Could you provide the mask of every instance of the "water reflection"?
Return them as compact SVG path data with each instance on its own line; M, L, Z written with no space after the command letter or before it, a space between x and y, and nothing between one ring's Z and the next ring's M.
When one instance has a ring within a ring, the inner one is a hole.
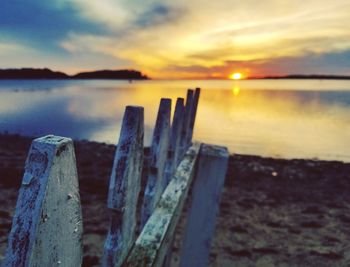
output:
M160 98L164 97L173 98L173 109L177 97L186 95L187 88L200 86L203 88L197 116L194 138L201 141L229 146L230 152L285 157L339 159L350 161L350 99L349 82L339 81L322 82L318 81L173 81L148 81L129 83L120 81L3 81L0 84L0 130L28 135L40 135L49 133L112 143L118 138L122 116L126 105L140 105L145 107L145 143L149 144Z
M232 92L234 96L238 96L240 92L240 87L237 85L233 87Z

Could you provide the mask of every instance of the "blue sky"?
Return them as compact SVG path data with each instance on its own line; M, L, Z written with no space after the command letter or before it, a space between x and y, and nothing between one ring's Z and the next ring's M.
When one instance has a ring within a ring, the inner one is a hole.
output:
M84 70L131 68L138 69L155 78L211 78L226 78L230 73L239 71L248 75L280 75L293 73L350 75L350 29L347 25L350 20L350 2L346 0L310 0L306 1L294 0L267 0L263 1L251 0L240 1L234 0L211 1L197 0L130 1L124 0L50 0L46 1L32 0L0 0L0 68L17 67L46 67L71 73Z

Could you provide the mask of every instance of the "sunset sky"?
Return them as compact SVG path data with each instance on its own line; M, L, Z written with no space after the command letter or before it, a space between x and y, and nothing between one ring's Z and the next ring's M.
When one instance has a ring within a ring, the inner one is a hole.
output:
M234 0L211 1L201 0L66 0L0 0L0 68L19 67L48 67L55 70L61 70L71 74L84 70L132 68L139 70L153 78L226 78L233 72L241 72L246 76L297 74L327 74L350 75L350 0L246 0L242 1Z

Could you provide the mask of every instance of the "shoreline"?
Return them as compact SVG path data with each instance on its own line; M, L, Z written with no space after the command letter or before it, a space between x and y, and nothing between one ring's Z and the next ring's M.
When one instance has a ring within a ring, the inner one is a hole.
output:
M232 154L230 159L210 258L210 266L284 266L334 266L347 266L350 262L347 246L350 235L350 178L350 162L298 159L279 159L248 155ZM102 249L108 226L108 217L106 205L109 178L116 146L107 144L83 140L74 141L84 221L84 266L95 266L98 262ZM8 232L11 227L11 222L17 198L17 192L23 175L24 163L33 138L0 133L0 262L5 252ZM173 267L177 262L180 237L183 223L180 227L174 247Z
M253 160L259 158L270 160L294 161L300 161L323 162L328 162L339 163L350 164L350 161L348 161L337 159L324 159L316 157L302 158L304 157L285 157L278 155L274 155L270 156L266 155L251 154L233 153L229 151L229 157L231 158L236 156L249 158ZM26 143L28 150L25 152L29 152L30 143L35 139L45 135L36 136L24 135L16 133L9 133L6 131L0 131L0 145L8 140L20 141L22 143ZM95 146L99 145L109 147L115 147L116 144L99 141L90 140L86 139L76 139L72 138L74 144L86 144ZM145 146L144 148L146 154L150 146Z

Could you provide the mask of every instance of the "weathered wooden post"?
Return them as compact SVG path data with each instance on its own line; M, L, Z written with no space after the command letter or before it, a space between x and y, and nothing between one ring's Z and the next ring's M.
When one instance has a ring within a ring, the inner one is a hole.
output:
M168 158L166 163L165 174L166 185L168 185L181 159L180 156L180 148L181 136L183 124L185 107L184 106L184 98L178 98L176 104L173 120L171 127L170 142L168 152ZM163 267L166 267L170 265L170 262L172 253L171 249L173 241L170 241L170 246L169 246L167 254Z
M72 139L50 135L33 140L25 166L25 171L20 189L11 231L9 238L9 244L3 264L4 267L59 266L81 266L82 260L82 219L75 157Z
M185 107L183 124L182 128L181 139L181 145L180 143L181 149L180 148L181 153L181 156L183 156L189 146L187 135L188 137L188 135L190 123L190 119L192 106L193 98L193 90L189 89L187 92L186 103Z
M197 167L197 173L194 182L192 192L192 199L189 212L184 241L182 247L180 257L180 267L204 267L208 266L209 253L211 242L215 227L215 222L219 209L219 204L227 168L229 154L227 148L203 144L201 150Z
M140 183L143 161L144 114L143 107L127 106L125 112L118 144L116 152L110 181L108 199L108 207L110 215L110 226L107 238L105 242L102 260L102 266L109 267L120 266L124 260L133 244L135 238L136 222L136 208L140 187Z
M142 207L141 216L141 229L145 224L148 219L152 213L165 187L165 181L164 177L165 165L167 157L169 143L170 131L171 99L161 98L160 104L157 116L155 127L153 134L152 143L150 148L149 169Z
M200 88L196 88L194 94L191 107L190 115L190 119L188 132L187 137L187 142L190 144L192 140L194 127L195 123L196 116L197 112L198 105L200 94Z
M171 127L170 141L169 143L168 156L166 164L165 172L166 186L170 181L171 177L174 173L177 166L180 160L180 155L179 155L182 127L183 127L184 111L184 99L182 98L178 98L176 104L173 120Z
M154 211L146 223L141 233L137 239L127 259L123 265L132 267L139 266L159 267L163 264L165 256L169 249L174 235L175 229L178 223L184 203L186 198L195 172L195 168L199 152L200 144L197 143L190 147L178 167L174 176L165 190L156 206Z

